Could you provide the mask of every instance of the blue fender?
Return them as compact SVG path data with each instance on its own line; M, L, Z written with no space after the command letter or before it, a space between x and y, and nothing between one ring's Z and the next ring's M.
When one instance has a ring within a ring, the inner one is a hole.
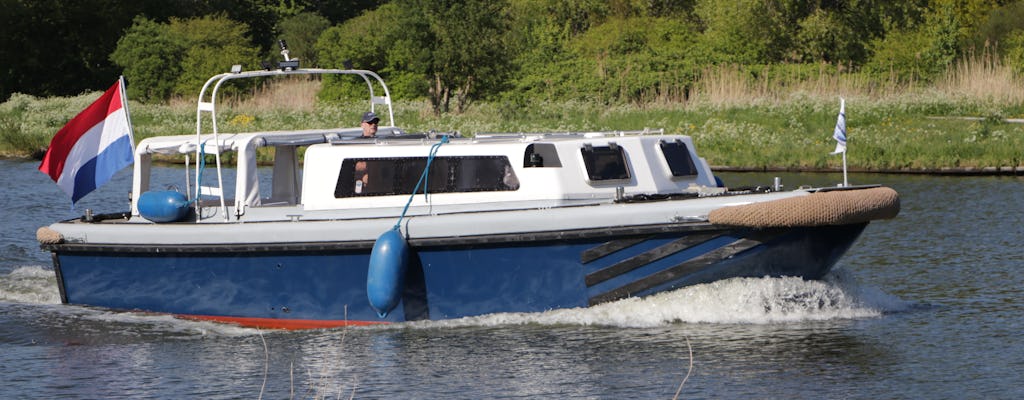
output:
M138 203L138 209L141 216L148 220L155 222L175 222L184 218L190 210L190 204L185 195L176 191L164 190L166 191L148 191L140 195Z
M401 299L401 294L404 288L404 280L406 273L409 252L407 243L398 229L392 229L382 234L375 243L371 252L367 280L367 293L370 304L382 319L386 317L389 312L395 308Z

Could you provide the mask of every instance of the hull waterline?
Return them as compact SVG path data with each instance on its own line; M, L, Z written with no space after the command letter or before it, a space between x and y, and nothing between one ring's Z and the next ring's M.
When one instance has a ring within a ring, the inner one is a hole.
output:
M665 232L666 226L626 236L602 237L596 232L573 239L496 242L501 238L411 244L413 252L399 306L385 318L380 318L367 301L366 282L370 248L325 244L304 248L295 245L237 246L221 246L216 253L190 251L186 248L139 246L131 251L96 246L57 245L52 248L63 302L124 310L141 310L264 328L300 329L452 318L503 312L536 312L560 308L585 307L629 297L650 295L691 285L736 277L798 276L814 280L824 275L857 238L867 224L785 229L731 229L704 224L697 227L681 225L677 232Z

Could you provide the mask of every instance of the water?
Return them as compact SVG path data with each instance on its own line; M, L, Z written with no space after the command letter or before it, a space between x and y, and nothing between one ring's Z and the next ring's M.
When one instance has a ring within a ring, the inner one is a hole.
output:
M796 279L739 279L694 287L641 300L632 299L588 309L560 310L537 314L503 314L449 321L412 323L386 327L290 332L254 330L139 313L116 313L98 309L61 305L48 254L40 251L34 237L35 229L58 219L78 217L86 207L98 213L124 211L130 176L127 170L72 211L66 196L30 163L0 159L0 214L4 222L0 239L0 398L194 398L215 399L254 398L558 398L672 398L685 378L679 398L808 398L819 399L932 398L1019 398L1024 396L1024 345L1020 333L1024 328L1024 251L1019 244L1024 235L1024 179L1012 177L952 177L851 175L852 183L884 183L901 192L903 209L898 219L873 223L825 281L806 282ZM783 184L832 184L842 179L836 174L781 174ZM770 184L775 174L722 174L729 185ZM180 174L182 170L167 168L159 173Z

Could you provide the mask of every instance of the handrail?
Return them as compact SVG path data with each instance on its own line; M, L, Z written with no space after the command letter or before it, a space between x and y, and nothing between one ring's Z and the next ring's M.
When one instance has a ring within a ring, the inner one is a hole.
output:
M481 132L474 135L473 139L494 139L527 138L574 138L585 137L590 138L613 137L619 137L629 135L664 135L664 129L661 128L655 129L646 128L641 130L620 130L598 131L576 132L543 132L533 133L529 132L503 133Z
M205 193L219 197L221 210L225 221L229 219L223 187L223 179L221 157L221 150L222 144L219 137L219 130L217 125L216 108L217 95L222 85L229 80L275 76L296 75L359 75L368 86L370 105L370 111L375 112L376 104L387 105L388 128L394 128L394 116L390 92L387 86L379 75L374 72L366 70L342 69L314 69L287 69L232 72L215 75L207 80L200 91L197 103L196 126L197 143L204 143L202 139L203 131L203 121L202 114L206 112L210 113L212 137L215 149L214 154L217 173L217 187L208 187ZM195 199L197 220L202 219L201 210L201 204L198 200L204 193L204 188L200 187L200 172L197 162L196 173L196 184ZM374 95L373 81L377 82L382 88L384 92L384 97L378 97ZM196 158L204 156L200 152L200 146L196 145ZM208 96L209 101L205 101Z

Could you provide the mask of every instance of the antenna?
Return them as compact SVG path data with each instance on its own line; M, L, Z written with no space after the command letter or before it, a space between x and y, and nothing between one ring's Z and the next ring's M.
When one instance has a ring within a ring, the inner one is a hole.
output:
M286 41L284 39L280 39L279 41L279 45L281 49L280 55L281 53L285 61L290 61L289 52Z
M299 69L299 59L293 59L289 57L289 52L286 41L284 39L280 39L278 43L281 49L281 53L285 60L278 62L279 68L283 71L291 71Z

